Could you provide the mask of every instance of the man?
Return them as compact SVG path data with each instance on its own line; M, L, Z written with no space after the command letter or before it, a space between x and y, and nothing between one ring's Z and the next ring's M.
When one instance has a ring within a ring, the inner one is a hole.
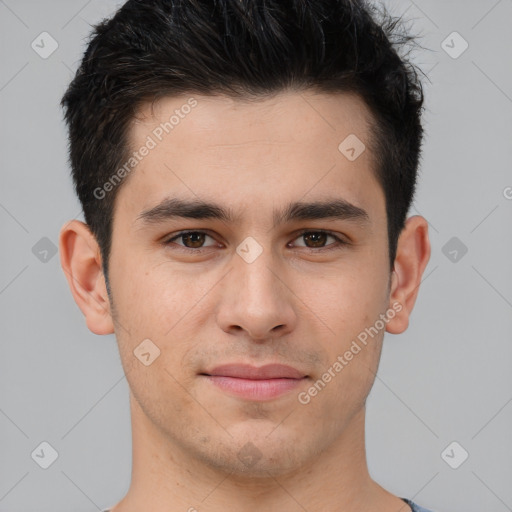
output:
M405 219L414 194L422 135L420 116L424 97L413 67L398 56L397 47L390 42L398 27L389 16L377 23L377 10L357 0L277 1L245 0L130 0L110 19L97 25L78 72L63 99L70 136L70 158L76 191L83 206L86 223L74 220L62 227L60 239L61 262L74 297L92 333L115 333L130 391L133 443L132 481L128 493L110 512L248 511L359 511L372 512L425 511L417 504L388 492L369 476L365 451L365 403L376 376L385 331L396 335L406 330L430 253L427 221L418 215Z

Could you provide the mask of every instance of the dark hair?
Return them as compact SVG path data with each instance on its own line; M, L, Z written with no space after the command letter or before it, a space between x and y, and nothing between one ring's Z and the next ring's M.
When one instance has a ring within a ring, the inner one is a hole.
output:
M373 115L369 145L375 163L373 171L384 192L386 203L390 269L394 264L398 237L403 228L415 191L423 132L420 119L423 106L423 90L414 65L400 51L415 39L400 25L401 18L392 17L386 10L360 0L128 0L114 15L95 26L79 69L62 99L69 135L70 160L75 188L83 208L85 219L100 246L104 273L108 283L108 260L111 243L114 200L122 183L98 200L96 190L109 180L129 156L130 149L127 134L130 123L144 103L169 95L192 93L211 95L223 94L240 99L263 99L285 90L315 90L319 92L353 92L363 98Z

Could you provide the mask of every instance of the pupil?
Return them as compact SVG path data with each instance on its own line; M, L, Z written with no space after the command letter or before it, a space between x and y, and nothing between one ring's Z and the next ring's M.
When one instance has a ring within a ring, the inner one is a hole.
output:
M198 240L192 241L193 247L200 247L204 241L201 237L204 237L204 234L200 233L191 233L183 235L184 240L188 240L184 243L187 245L187 241L190 241L190 238L193 238L199 236L199 242Z
M309 233L311 234L307 234L304 236L308 239L314 238L313 243L318 244L318 237L320 237L320 245L322 245L323 239L326 235L325 233ZM315 247L318 245L314 245Z

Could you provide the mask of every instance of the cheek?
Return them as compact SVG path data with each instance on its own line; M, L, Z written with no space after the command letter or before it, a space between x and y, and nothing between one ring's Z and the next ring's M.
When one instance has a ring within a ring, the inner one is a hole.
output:
M191 301L195 297L193 284L179 272L164 263L155 264L142 258L129 259L120 259L112 275L112 286L113 296L120 321L130 325L130 332L138 333L147 336L162 337L170 330L177 321L185 315Z
M170 416L184 413L194 405L192 397L183 391L183 386L187 387L191 378L189 369L180 364L195 347L193 332L187 332L196 329L193 304L197 302L197 291L183 286L183 278L169 272L161 272L157 269L145 270L134 264L131 272L127 272L129 265L123 268L118 267L118 272L112 283L113 298L116 308L118 325L116 332L122 364L131 389L138 402L155 421L165 417L170 421ZM175 398L170 404L169 397ZM168 411L159 410L164 406Z
M299 295L304 302L323 322L328 330L330 336L340 340L346 340L351 336L356 336L360 331L374 323L387 304L387 275L380 269L361 263L361 265L340 266L329 273L324 273L320 279L315 280L315 286L309 284ZM303 282L304 287L307 282Z
M125 266L119 265L114 273L112 281L112 290L116 313L117 326L116 333L124 366L129 368L140 364L134 356L134 352L144 340L149 339L156 346L155 353L161 352L155 360L156 367L165 367L174 375L182 380L187 378L186 363L189 353L196 351L202 337L197 334L203 329L205 320L208 316L205 311L205 297L215 282L182 272L171 269L168 263L158 264L146 268L134 262L126 262Z
M382 345L382 332L369 337L363 342L355 336L345 335L338 336L337 343L331 345L328 349L329 355L328 361L322 373L315 375L310 388L305 390L313 402L322 410L321 415L336 421L342 418L346 419L352 413L356 412L364 403L373 384L378 367ZM309 397L304 397L306 401ZM343 410L345 414L340 414Z
M319 384L319 389L325 384L325 390L317 393L324 395L324 404L327 409L342 404L355 404L363 402L374 381L380 356L385 327L380 315L386 312L387 304L387 275L362 264L363 272L360 267L352 269L344 275L324 279L319 293L308 295L312 302L306 302L322 321L320 325L325 334L322 338L322 344L325 351L326 366L323 370L331 373L315 376L324 382Z

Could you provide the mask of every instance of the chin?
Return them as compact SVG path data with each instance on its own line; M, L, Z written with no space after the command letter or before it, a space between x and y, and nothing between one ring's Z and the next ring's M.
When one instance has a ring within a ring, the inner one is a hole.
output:
M219 447L219 452L209 462L220 469L230 473L232 477L247 478L264 478L275 477L293 473L308 463L308 458L314 455L315 450L310 443L304 443L304 436L289 430L282 424L278 426L274 423L258 427L254 425L239 425L235 428L229 429L232 439L231 447ZM309 446L310 455L302 451L304 446Z

